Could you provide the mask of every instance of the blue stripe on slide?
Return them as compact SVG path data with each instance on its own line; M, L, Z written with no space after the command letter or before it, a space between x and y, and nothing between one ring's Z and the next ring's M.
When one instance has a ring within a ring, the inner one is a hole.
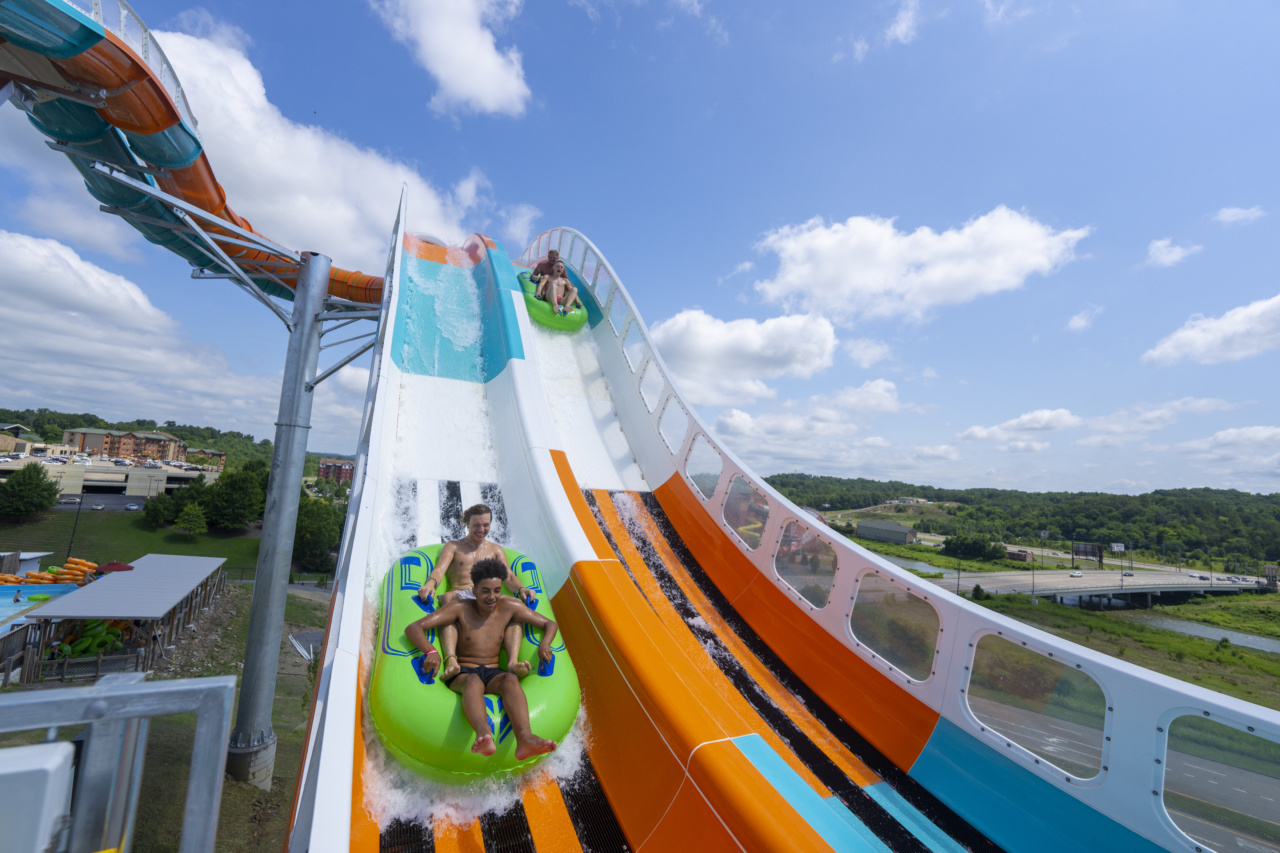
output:
M879 804L933 853L967 853L967 849L954 840L929 820L886 783L881 782L863 788L863 791Z
M867 827L859 820L839 798L832 796L824 800L827 806L843 820L871 846L871 848L882 853L891 853L890 849Z
M851 814L844 819L816 792L756 733L731 739L734 744L761 774L796 811L833 849L842 853L883 853L884 845L874 845L859 835L851 835L849 822L858 820Z
M940 718L930 739L908 774L1001 848L1008 850L1035 850L1039 853L1076 853L1083 850L1134 853L1156 853L1163 848L1075 798L1011 760L945 718Z

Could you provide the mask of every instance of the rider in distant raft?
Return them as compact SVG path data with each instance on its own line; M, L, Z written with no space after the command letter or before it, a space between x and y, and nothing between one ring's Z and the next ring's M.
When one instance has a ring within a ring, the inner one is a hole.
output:
M471 570L477 561L489 558L494 559L506 566L503 547L487 540L492 518L492 510L486 504L477 504L464 511L462 520L467 529L467 536L446 543L441 550L435 568L418 592L418 597L425 601L434 594L447 571L451 590L440 597L441 608L455 601L475 601ZM522 635L519 625L509 624L503 638L508 660L508 670L521 679L531 671L531 663L517 661ZM458 631L451 623L441 628L441 642L445 656L441 678L447 682L459 672L457 653ZM504 579L508 588L527 602L532 593L524 588L515 574L508 569ZM440 654L431 648L429 654ZM420 647L425 652L431 647Z
M500 695L516 738L515 759L521 761L554 751L557 743L536 736L531 730L527 698L511 664L505 672L497 668L498 656L506 634L514 627L518 633L522 624L529 624L544 631L537 653L544 663L553 660L551 645L558 631L557 623L532 610L517 600L501 594L502 579L511 573L502 559L486 558L477 561L469 573L475 591L469 599L454 598L437 611L409 625L405 630L406 637L425 654L424 669L433 674L440 665L439 654L427 640L425 632L431 628L454 629L457 646L464 664L457 673L444 679L446 685L461 696L464 714L477 735L471 751L489 757L497 750L486 712L484 694Z

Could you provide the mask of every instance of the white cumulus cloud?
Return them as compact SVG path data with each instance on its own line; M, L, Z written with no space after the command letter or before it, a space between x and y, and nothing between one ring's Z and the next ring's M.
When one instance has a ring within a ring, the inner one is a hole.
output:
M519 15L522 0L370 0L372 6L396 39L410 47L417 62L435 78L438 88L429 105L438 113L469 112L521 116L532 94L524 78L521 53L515 46L499 49L494 30Z
M1047 450L1050 446L1050 442L1043 442L1027 440L1015 440L1002 445L999 449L1012 453L1038 453Z
M1265 211L1259 206L1254 206L1249 208L1229 207L1222 208L1215 214L1214 219L1223 224L1242 224L1254 221L1266 215Z
M762 380L786 376L806 378L831 365L837 342L833 327L826 319L811 315L790 315L761 321L746 319L727 321L716 318L699 309L689 309L656 324L651 331L651 339L676 378L683 394L693 403L705 405L744 405L760 398L773 398L777 392Z
M928 446L918 446L914 448L915 457L920 460L934 460L957 461L961 458L957 448L953 445L945 444L944 445Z
M1029 412L992 427L974 426L967 429L958 436L963 439L1005 441L1012 439L1026 438L1021 433L1055 431L1078 426L1083 423L1083 419L1073 414L1068 409L1059 409L1041 409Z
M900 316L922 321L933 307L967 302L985 295L1018 289L1032 273L1047 275L1074 259L1074 246L1091 232L1089 227L1056 231L1026 214L1002 206L942 234L923 226L910 233L898 231L891 219L858 216L827 225L821 217L768 232L756 247L777 252L780 262L776 277L755 284L763 298L805 311L815 311L842 322L858 316L880 318Z
M916 38L917 33L919 10L919 0L901 0L897 14L885 32L885 41L890 42L897 42L903 44L908 44Z
M76 251L58 241L0 230L0 298L6 310L6 370L0 373L0 396L12 407L38 406L75 411L92 411L109 419L148 418L206 425L271 439L279 399L281 375L275 364L267 375L239 375L219 348L193 344L176 320L152 304L137 284L84 260ZM313 412L312 448L337 449L353 446L369 371L349 366L319 386ZM280 327L281 350L287 333ZM68 343L69 330L74 330L74 344Z
M1084 446L1118 446L1148 437L1153 433L1175 424L1181 414L1204 414L1235 409L1237 405L1221 399L1185 397L1179 399L1158 403L1138 403L1104 416L1088 419L1087 426L1097 431L1094 435L1078 440L1077 444Z
M1280 346L1280 295L1235 308L1216 318L1196 315L1189 319L1184 326L1164 338L1142 355L1141 361L1166 366L1187 360L1202 364L1213 364L1240 360Z
M849 358L863 368L868 368L890 356L891 348L885 343L877 340L866 338L858 338L845 341L843 347Z
M1095 319L1105 310L1099 306L1091 305L1070 318L1067 324L1067 329L1074 332L1081 332L1090 328Z
M377 275L385 265L386 246L402 187L407 184L410 196L410 229L457 241L466 235L461 223L488 185L482 174L474 170L449 193L438 191L412 167L356 145L318 127L292 122L268 98L263 79L239 46L222 34L217 40L176 32L157 32L157 36L173 64L199 120L203 142L218 179L227 191L228 203L258 231L289 247L321 251L331 256L339 267L358 266Z
M509 244L505 247L513 260L521 253L528 244L532 233L534 223L542 216L542 211L530 204L517 204L502 210L502 236Z
M1155 239L1149 244L1146 264L1151 266L1170 267L1179 263L1188 257L1201 251L1203 247L1198 245L1184 247L1174 245L1171 238Z

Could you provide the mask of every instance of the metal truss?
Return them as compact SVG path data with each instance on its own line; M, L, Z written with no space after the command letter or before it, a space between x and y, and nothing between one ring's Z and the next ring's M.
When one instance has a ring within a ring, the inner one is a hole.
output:
M100 210L136 223L168 229L189 245L213 258L214 264L193 269L191 277L200 280L229 280L277 316L292 334L295 321L282 305L263 291L255 279L267 279L282 288L292 289L282 281L287 277L296 278L300 269L301 255L255 233L239 227L196 206L162 191L143 179L148 173L168 177L168 172L144 166L113 162L89 155L62 144L50 142L49 147L61 152L90 160L89 169L158 201L171 211L178 221L159 219L109 205L100 205ZM321 337L361 320L380 321L383 306L356 302L328 294L318 318ZM321 350L357 342L362 343L305 385L308 391L371 349L376 341L377 328L367 333L321 345ZM229 245L262 252L271 257L257 260L232 259L224 247Z

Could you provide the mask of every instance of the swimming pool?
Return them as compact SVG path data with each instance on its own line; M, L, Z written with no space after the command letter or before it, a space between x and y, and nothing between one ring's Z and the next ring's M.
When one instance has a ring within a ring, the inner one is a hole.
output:
M29 595L43 593L56 598L78 588L75 584L32 584L28 585L0 585L0 634L4 628L46 602L33 602L28 599ZM12 600L15 590L21 593L21 601L15 604Z

